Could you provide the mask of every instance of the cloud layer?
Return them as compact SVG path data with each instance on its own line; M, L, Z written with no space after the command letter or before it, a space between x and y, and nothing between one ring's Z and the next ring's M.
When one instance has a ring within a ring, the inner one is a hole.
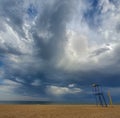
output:
M52 99L57 100L60 96L60 99L65 100L68 98L73 99L82 100L86 98L87 102L90 90L90 85L93 83L99 83L105 87L110 89L113 93L120 85L120 79L119 81L120 73L119 57L120 43L120 20L119 10L120 2L113 0L94 0L88 1L74 0L53 0L44 2L43 0L35 0L34 2L31 0L22 1L20 0L11 0L13 1L5 0L1 0L0 3L0 68L0 85L3 96L7 96L7 89L11 93L8 98L12 99L11 96L27 96L28 99L33 97L39 99Z

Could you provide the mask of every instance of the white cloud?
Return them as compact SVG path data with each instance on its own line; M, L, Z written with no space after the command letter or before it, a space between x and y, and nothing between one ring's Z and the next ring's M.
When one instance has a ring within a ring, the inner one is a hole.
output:
M21 86L21 84L13 81L11 80L5 79L0 81L3 83L0 85L0 92L5 95L10 95L14 94L14 90L19 87Z
M23 79L16 77L15 78L16 81L21 83L25 83L25 81Z
M82 90L79 88L72 88L74 87L70 88L66 87L54 86L48 86L47 89L48 93L53 94L51 95L59 96L67 94L76 94L81 92Z
M109 10L112 11L115 9L115 5L113 4L108 0L101 0L99 6L102 6L102 13L110 12L109 11Z
M76 84L69 84L68 87L73 88L75 85Z
M14 81L8 79L4 79L3 82L3 84L10 86L17 86L21 84Z
M8 85L0 85L0 91L6 93L13 93L13 90L15 87Z
M67 30L66 32L67 40L65 48L65 54L64 52L62 58L60 58L57 64L57 67L69 71L75 71L80 70L84 71L98 69L105 67L104 68L110 65L115 61L113 58L114 54L116 50L116 46L119 45L120 45L120 32L120 28L116 28L119 27L120 27L120 23L119 18L120 20L120 13L119 15L120 10L117 6L116 8L115 5L107 0L101 0L98 6L102 9L101 14L94 16L95 17L99 18L100 22L100 25L96 26L98 27L92 28L90 27L85 20L81 20L83 19L79 17L82 16L83 16L84 11L87 9L87 5L89 5L84 3L85 2L81 2L79 3L83 4L84 8L78 12L78 8L79 4L77 6L75 10L74 15L71 22L67 24ZM97 55L93 57L93 52L95 53L99 52L99 55Z
M14 29L6 23L4 21L4 26L6 29L5 31L1 31L0 34L0 50L1 48L3 52L13 54L21 54L19 53L24 54L31 54L32 52L32 42L28 40L22 39L23 38L19 36L15 30L14 32Z

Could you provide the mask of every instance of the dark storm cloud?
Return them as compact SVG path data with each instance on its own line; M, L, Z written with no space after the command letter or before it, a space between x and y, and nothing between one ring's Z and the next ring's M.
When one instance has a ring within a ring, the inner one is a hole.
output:
M60 55L64 50L64 48L66 37L66 24L69 20L70 12L72 9L71 1L66 1L68 0L63 1L59 1L57 0L51 7L49 4L45 6L41 15L36 22L35 28L35 32L33 34L34 40L38 49L38 55L44 59L50 60L51 59L58 56L57 53ZM41 32L43 33L43 36L39 36L40 31Z
M4 78L6 78L16 82L21 83L21 86L20 86L15 90L17 93L30 95L34 93L35 94L39 94L41 97L44 93L45 95L45 90L46 86L53 84L57 84L58 81L56 81L58 75L64 78L65 77L62 71L58 70L56 72L56 76L54 76L55 71L54 66L53 60L56 60L60 54L64 51L64 47L66 39L66 25L69 20L70 12L72 4L72 1L62 1L56 0L53 5L47 4L43 9L43 10L42 14L38 16L35 22L35 26L32 27L29 32L30 33L32 34L33 40L35 42L33 55L18 55L19 53L18 49L13 49L15 48L8 46L10 45L5 46L6 49L1 48L1 53L4 53L6 56L8 52L9 53L13 54L13 57L4 60L4 62L6 66L4 70L6 73L4 74ZM14 0L12 4L8 2L10 1L6 1L2 3L2 11L4 10L3 14L1 15L5 14L4 18L9 18L10 20L11 21L7 22L12 28L14 30L21 36L22 35L21 32L23 32L22 25L23 27L23 9L19 6L22 6L15 1ZM41 81L41 85L37 86L33 86L32 84L35 80L39 80ZM14 62L14 60L9 60L12 58L16 60L20 60L21 61ZM4 6L8 5L9 4L9 8L4 8ZM22 81L17 81L16 77L17 78L18 78ZM43 33L42 36L39 36L40 33ZM40 64L43 63L44 67ZM45 42L46 38L48 40ZM40 61L41 59L42 61L41 63ZM48 62L45 61L47 60Z
M21 85L15 87L14 92L21 95L26 95L30 96L54 98L54 95L50 95L50 93L46 90L50 88L54 90L56 88L60 88L62 93L68 93L64 95L65 99L74 100L84 99L90 95L86 92L91 92L91 83L98 83L104 86L109 87L120 87L119 61L120 62L119 50L119 46L114 49L111 53L109 48L105 47L101 48L98 47L97 49L90 51L93 54L90 53L91 58L97 58L98 62L93 63L92 67L89 69L84 70L79 62L80 61L73 63L71 60L71 68L75 69L74 64L80 67L74 71L65 70L64 68L60 68L56 66L59 62L59 60L66 58L67 53L65 53L68 41L69 40L66 34L67 30L67 25L73 17L73 12L75 8L74 0L63 0L65 1L57 0L53 0L51 3L50 1L42 4L41 0L39 3L42 7L40 12L36 7L35 4L28 3L28 8L23 8L24 1L18 0L2 0L0 3L0 19L4 20L4 22L8 25L18 34L20 39L11 40L12 43L17 40L20 41L18 44L16 43L11 44L7 43L9 39L3 39L0 43L1 47L0 48L0 53L6 57L1 57L2 66L1 67L4 72L1 77L6 80L10 80ZM83 16L84 21L92 31L91 27L97 28L97 26L101 26L101 17L99 17L102 8L98 8L100 2L96 0L91 2L90 0L86 3L89 3L90 8L86 8L80 15ZM70 88L69 87L70 84L75 86L75 88L82 88L78 90L82 90L83 92L73 95L69 93L77 92ZM24 31L22 26L25 26L24 21L24 16L28 15L32 18L30 20L26 21L28 26ZM105 59L99 61L98 57L102 55L103 56L108 52L112 55L108 55ZM77 56L71 55L67 58L71 58L77 60L81 55L79 57L79 53L76 52ZM27 32L30 42L24 43L20 38L26 39ZM107 66L103 64L105 60L108 64ZM5 26L0 25L1 29ZM66 66L67 61L63 64ZM21 45L22 42L25 46ZM74 49L72 53L74 55ZM89 68L89 64L86 66ZM115 82L112 82L114 78ZM53 90L51 93L55 93ZM80 22L78 19L77 23ZM5 32L7 28L3 31ZM14 49L14 44L16 46ZM95 34L91 34L91 36ZM64 57L64 53L66 54Z
M103 47L103 48L98 49L92 52L92 56L97 56L103 53L106 53L104 52L111 50L107 47Z

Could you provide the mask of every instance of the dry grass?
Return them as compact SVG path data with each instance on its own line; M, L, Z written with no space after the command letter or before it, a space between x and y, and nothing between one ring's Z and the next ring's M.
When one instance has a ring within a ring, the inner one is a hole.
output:
M98 107L90 105L0 105L0 118L120 118L120 106L107 107L107 108Z

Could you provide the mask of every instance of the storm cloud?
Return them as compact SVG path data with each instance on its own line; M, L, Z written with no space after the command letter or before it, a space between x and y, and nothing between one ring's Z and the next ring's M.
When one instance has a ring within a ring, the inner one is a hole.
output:
M120 2L117 3L113 0L93 0L89 1L73 0L63 0L65 1L57 0L48 0L44 2L43 0L34 0L36 1L28 0L25 1L21 0L1 0L0 3L0 69L0 93L4 96L0 100L7 96L8 100L18 100L18 96L21 100L25 99L32 100L59 100L63 101L69 99L70 101L74 99L78 101L83 102L88 101L88 97L90 96L92 83L97 83L101 84L105 88L110 90L114 94L114 90L118 89L120 85L120 63L119 65L120 57L120 52L119 54L120 46L120 39L119 28L120 20L119 10ZM119 94L117 97L115 93L115 99L119 98ZM93 102L91 100L88 102Z

